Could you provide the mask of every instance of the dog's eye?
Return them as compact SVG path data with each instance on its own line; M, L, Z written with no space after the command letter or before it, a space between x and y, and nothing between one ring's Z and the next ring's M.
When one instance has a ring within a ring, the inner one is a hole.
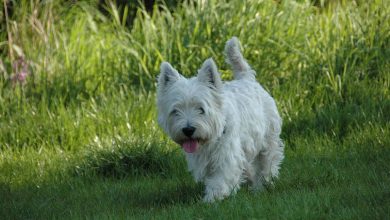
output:
M178 115L178 113L179 113L177 109L175 109L171 111L170 115Z
M200 114L205 114L205 110L201 107L199 109Z

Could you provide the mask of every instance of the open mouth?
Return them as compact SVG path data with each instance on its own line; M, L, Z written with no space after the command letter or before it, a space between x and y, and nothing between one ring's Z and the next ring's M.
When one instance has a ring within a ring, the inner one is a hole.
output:
M197 150L199 145L199 141L195 139L188 139L184 141L181 145L185 152L189 153L193 153Z

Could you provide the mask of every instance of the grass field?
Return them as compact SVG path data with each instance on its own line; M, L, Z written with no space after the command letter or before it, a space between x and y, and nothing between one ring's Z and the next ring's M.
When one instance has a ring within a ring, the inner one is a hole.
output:
M101 13L94 1L23 1L2 1L0 22L0 213L2 219L232 219L389 219L390 213L390 2L386 0L360 1L345 1L313 5L304 1L226 1L196 1L171 7L160 4L152 13L141 8L136 11L107 2L104 7L108 13ZM213 204L202 204L203 186L195 183L186 169L186 163L180 148L168 139L157 125L155 102L156 79L161 61L167 60L187 76L193 75L207 57L214 57L224 80L231 80L231 73L224 62L223 51L224 43L233 35L241 40L245 56L257 72L257 80L275 97L284 122L282 136L286 146L286 158L275 186L260 193L252 193L245 185L235 196ZM130 14L136 17L130 25L127 18Z

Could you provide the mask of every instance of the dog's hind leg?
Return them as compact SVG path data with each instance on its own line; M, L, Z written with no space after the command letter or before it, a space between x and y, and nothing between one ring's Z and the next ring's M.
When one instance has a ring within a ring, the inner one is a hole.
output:
M274 136L269 138L264 144L267 145L264 151L263 151L258 154L253 162L253 166L255 170L254 180L251 187L255 190L261 190L268 185L272 185L274 179L278 177L281 163L284 158L284 148L282 142L278 136Z

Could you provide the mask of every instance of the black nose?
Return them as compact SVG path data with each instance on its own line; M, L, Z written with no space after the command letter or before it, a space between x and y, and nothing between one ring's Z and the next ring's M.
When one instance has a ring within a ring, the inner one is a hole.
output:
M191 137L195 131L196 130L195 127L189 126L184 128L183 127L182 131L187 137Z

